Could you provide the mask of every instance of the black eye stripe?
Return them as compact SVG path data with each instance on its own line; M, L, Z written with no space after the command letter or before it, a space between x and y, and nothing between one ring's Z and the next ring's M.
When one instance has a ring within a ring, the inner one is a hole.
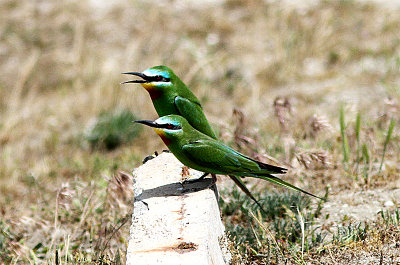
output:
M180 130L181 128L181 126L176 125L168 123L167 124L163 124L158 127L163 128L171 130Z
M160 75L155 75L157 76L148 76L147 79L148 81L163 82L169 82L170 80L170 78L167 78Z

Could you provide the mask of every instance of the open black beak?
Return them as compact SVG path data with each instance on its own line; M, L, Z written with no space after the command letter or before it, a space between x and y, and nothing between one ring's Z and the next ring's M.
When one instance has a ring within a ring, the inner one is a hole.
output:
M132 80L123 82L120 84L133 83L145 83L149 81L150 81L149 77L142 73L138 72L126 72L121 74L133 75L138 76L144 79L145 80Z
M153 121L145 120L138 120L133 122L138 123L140 123L151 127L164 129L173 130L180 130L183 128L179 125L175 125L170 123L159 124Z
M158 128L160 127L159 124L155 123L154 121L144 120L138 120L133 122L138 123L139 123L152 127Z

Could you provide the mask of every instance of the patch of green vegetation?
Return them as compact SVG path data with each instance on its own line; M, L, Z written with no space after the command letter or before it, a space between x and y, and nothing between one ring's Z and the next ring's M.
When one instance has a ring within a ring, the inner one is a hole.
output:
M386 225L393 225L396 227L400 227L400 212L399 208L397 208L393 211L391 211L385 210L387 211L382 210L377 213L379 214L382 219L383 223Z
M340 139L343 156L342 164L346 174L354 176L355 180L359 179L360 174L365 183L369 183L371 173L379 175L380 174L385 160L385 156L388 147L393 137L392 137L395 126L395 120L392 116L388 122L388 126L387 130L382 126L376 125L362 119L360 111L357 113L354 125L354 131L350 132L346 129L352 124L345 122L345 112L343 106L340 109L339 121L341 137ZM383 145L383 150L381 151L381 145L377 145L368 135L372 130L377 138L375 140L385 137ZM381 153L380 158L379 157L378 153ZM376 167L372 167L373 164Z
M15 236L13 234L9 229L9 225L8 227L3 221L0 221L0 263L9 263L11 260L11 252L9 248L12 240Z
M54 207L42 209L42 216L49 215L53 218L52 222L41 223L35 230L42 230L35 236L38 243L31 245L17 237L18 233L12 233L9 226L0 221L0 262L10 263L15 251L26 254L19 260L26 263L39 264L45 260L53 264L124 264L125 254L124 248L127 242L125 237L128 233L131 214L130 206L132 195L132 176L121 172L109 179L100 179L96 181L82 182L78 180L64 184L57 190L55 203L48 203ZM26 233L35 233L31 230L24 231L25 223L19 222L18 228ZM111 245L115 250L112 255L108 250ZM54 233L63 233L62 237L54 237Z
M354 242L361 241L365 240L369 234L370 230L370 226L367 222L351 223L351 222L344 226L338 227L337 231L333 235L333 241L335 244L344 245Z
M89 128L85 134L86 141L88 141L92 148L104 148L108 150L112 150L124 144L129 143L133 139L139 135L141 126L134 126L132 122L136 119L135 115L129 110L125 109L113 112L104 112L99 115L96 120Z
M300 250L304 251L308 251L316 247L322 243L326 234L317 230L314 224L315 218L319 216L322 208L323 201L321 201L315 209L312 208L313 204L311 198L298 192L290 192L254 193L255 197L258 198L266 213L259 210L255 204L235 187L229 194L229 201L225 201L221 199L220 203L223 214L226 218L226 225L229 232L240 252L251 260L257 259L266 260L283 258L288 252L293 254ZM277 257L273 258L271 253Z

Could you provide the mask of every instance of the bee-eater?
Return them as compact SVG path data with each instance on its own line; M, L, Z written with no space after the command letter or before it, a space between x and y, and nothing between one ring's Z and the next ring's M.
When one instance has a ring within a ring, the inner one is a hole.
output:
M123 82L121 84L132 83L140 83L148 92L152 100L154 106L157 112L160 117L172 114L180 115L186 119L192 127L214 139L218 139L217 138L204 113L199 100L184 83L171 69L166 66L156 66L141 72L127 72L122 74L134 75L143 79L141 80L134 80ZM242 191L248 196L262 209L261 206L239 177L233 176L229 176Z
M144 124L153 128L177 159L185 165L191 168L204 172L216 174L231 175L238 177L253 177L263 179L304 193L317 198L320 198L270 174L279 174L286 173L286 169L263 163L248 157L223 144L223 143L200 132L192 127L184 117L177 115L169 115L158 118L156 121L140 120L135 122Z
M189 123L195 128L201 132L217 140L217 138L204 113L199 100L170 68L163 66L155 66L140 73L138 72L132 72L122 73L141 77L144 80L135 80L123 82L123 83L140 83L148 92L152 100L154 106L159 116L160 117L172 114L180 115L186 118Z

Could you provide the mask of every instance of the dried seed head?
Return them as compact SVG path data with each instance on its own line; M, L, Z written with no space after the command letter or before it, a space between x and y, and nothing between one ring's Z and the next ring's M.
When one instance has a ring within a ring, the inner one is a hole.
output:
M390 122L393 117L396 117L400 110L400 106L398 102L395 99L391 98L386 98L384 101L384 105L383 110L382 110L378 113L377 122L378 127L382 129L383 128L388 128Z
M333 128L329 122L326 117L322 116L317 116L319 115L314 114L309 123L310 125L310 133L313 138L320 132L325 131L329 131L330 133L333 129Z
M58 191L57 196L57 200L58 204L68 209L71 201L74 195L75 195L75 191L72 189L70 187L69 183L62 183L61 187Z
M400 104L399 103L396 99L389 97L384 99L385 108L385 112L392 114L399 113L400 108Z
M234 122L236 126L234 131L234 135L235 139L239 137L244 134L246 120L243 111L238 108L235 107L233 110L233 117L235 121Z
M233 117L236 121L235 122L236 126L234 130L234 141L236 145L241 151L244 147L255 146L257 145L257 141L255 136L253 135L245 135L249 132L247 130L246 132L247 125L246 127L247 122L246 118L244 114L240 109L236 108L234 108L233 113Z
M292 105L289 100L288 98L279 96L275 98L273 106L274 107L275 115L278 119L280 126L282 132L287 132L289 124L292 111Z
M109 179L109 184L107 192L111 198L119 207L123 207L125 201L129 200L129 199L133 198L133 177L131 174L121 171L119 171L110 181Z
M331 164L327 151L315 150L313 151L302 151L298 153L296 153L296 158L299 162L301 164L307 169L324 169L328 168Z

